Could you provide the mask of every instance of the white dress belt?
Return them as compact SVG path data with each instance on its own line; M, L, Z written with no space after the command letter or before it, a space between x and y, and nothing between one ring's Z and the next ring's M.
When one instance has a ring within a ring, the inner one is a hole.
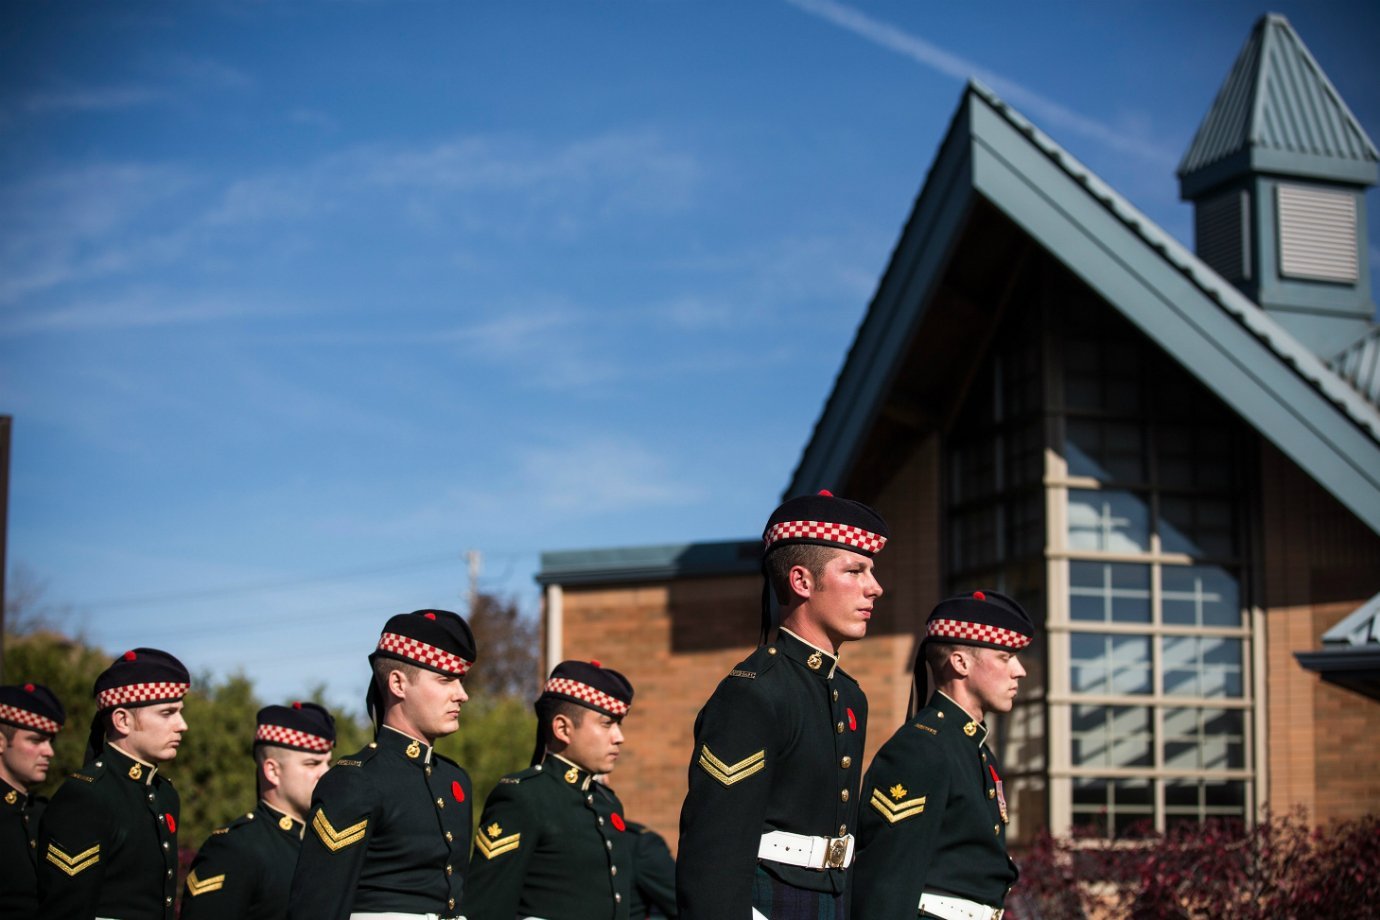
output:
M918 907L920 911L945 920L1001 920L1004 910L974 901L953 896L939 894L927 891L922 894Z
M853 860L855 845L853 834L835 838L819 836L811 836L782 831L771 831L762 835L758 853L759 858L790 865L820 870L848 868Z
M448 920L448 917L437 913L374 912L373 912L352 912L349 916L350 920ZM465 917L458 917L457 920L465 920Z

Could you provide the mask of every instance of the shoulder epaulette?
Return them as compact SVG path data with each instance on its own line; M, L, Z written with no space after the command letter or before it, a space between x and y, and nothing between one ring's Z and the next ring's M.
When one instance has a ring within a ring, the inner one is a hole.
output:
M757 679L771 669L780 656L774 645L758 646L754 652L732 669L729 673L729 677L745 679Z
M79 780L88 783L93 783L103 775L101 772L97 772L93 775L76 772L69 773L69 778Z
M944 726L943 714L931 708L926 708L917 713L913 722L913 727L929 735L937 735Z
M543 771L540 764L536 764L516 773L506 775L499 780L500 784L519 784L528 779L541 775Z
M379 749L377 743L371 743L348 757L339 758L335 760L332 766L351 767L360 767L377 755Z

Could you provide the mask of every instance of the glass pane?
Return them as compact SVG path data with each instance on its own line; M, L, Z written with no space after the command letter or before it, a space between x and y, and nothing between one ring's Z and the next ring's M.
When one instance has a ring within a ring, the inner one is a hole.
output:
M1070 579L1070 617L1075 620L1128 623L1150 623L1151 617L1150 567L1143 565L1073 561L1069 563Z
M953 502L958 503L994 494L997 487L997 469L998 447L994 440L984 439L978 441L960 445L953 449L952 478Z
M1170 695L1240 698L1243 694L1243 640L1221 637L1163 637L1162 642L1162 663L1164 679L1164 693Z
M1172 780L1165 783L1165 814L1167 826L1185 823L1199 823L1207 818L1245 818L1246 784L1242 781L1210 781Z
M1152 740L1150 708L1144 707L1074 706L1072 716L1071 756L1074 766L1131 767L1149 767L1152 762L1151 746Z
M1073 803L1072 816L1075 827L1090 828L1105 836L1142 836L1153 831L1153 793L1149 780L1080 778L1073 781Z
M1065 455L1070 475L1094 477L1101 481L1142 482L1146 479L1142 435L1139 425L1130 423L1069 419L1066 424Z
M1187 424L1161 424L1156 427L1155 438L1158 482L1161 486L1205 490L1229 490L1233 485L1233 448L1234 424L1228 423L1208 426ZM1204 399L1200 394L1197 401Z
M1244 768L1245 762L1244 712L1240 710L1185 708L1165 708L1163 717L1164 733L1164 763L1167 768L1183 770L1215 770Z
M1239 627L1242 623L1242 614L1236 578L1230 570L1213 566L1166 566L1161 569L1162 591L1162 621L1169 625Z
M1188 554L1197 557L1233 557L1236 553L1235 525L1231 502L1224 500L1163 495L1160 504L1159 532L1163 551Z
M960 571L991 565L998 561L1001 544L998 536L1003 530L1001 523L1001 508L995 505L954 514L952 518L952 548L954 569Z
M1116 552L1145 552L1148 548L1148 512L1143 496L1127 491L1070 489L1068 493L1068 542L1071 549Z
M1117 635L1098 633L1074 633L1070 635L1071 683L1072 692L1090 694L1149 694L1151 690L1150 638L1146 636Z

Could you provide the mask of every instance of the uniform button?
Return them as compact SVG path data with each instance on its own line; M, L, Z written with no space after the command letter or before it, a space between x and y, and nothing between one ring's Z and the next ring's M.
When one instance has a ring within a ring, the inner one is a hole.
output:
M448 864L445 868L445 872L447 876L451 876L453 873L453 867Z
M429 764L424 768L425 776L430 777L432 773L432 768Z
M593 800L593 796L588 794L587 799L587 804L591 804L592 806Z
M171 879L173 875L173 871L172 869L168 869L166 873L166 877L170 879Z
M167 850L168 848L169 850L169 843L165 840L162 844L163 849Z
M439 797L436 800L437 807L443 809L445 806L444 800Z
M615 903L621 903L621 893L619 893L615 892Z
M453 910L455 906L455 899L451 897L448 901L448 909Z
M605 841L606 849L607 850L611 851L612 847L611 841L606 839Z
M945 717L943 712L936 712L937 718L942 719Z
M597 818L597 822L599 826L603 826L605 822L604 821L604 817L600 816Z
M165 897L165 905L170 906L173 902L173 897Z
M777 654L777 649L774 647L769 647L767 652L771 655ZM99 766L99 763L96 765Z
M999 836L1000 832L1000 825L994 825L994 834Z
M845 789L841 790L840 797L843 802L847 802L849 799L849 790Z
M154 795L150 792L147 796L147 797L149 801L153 801L154 799Z
M838 734L842 734L844 730L844 723L841 721L836 724L836 731Z
M611 875L616 876L618 872L617 866L610 866Z
M839 696L837 689L832 691L832 698L835 702L838 700Z
M982 754L982 761L985 763L988 759L986 753Z
M846 755L841 758L840 764L843 769L848 769L851 765L851 756Z
M453 836L452 832L446 831L444 836L447 842L453 842Z
M989 800L995 798L995 789L989 789L987 795Z
M837 836L841 837L846 836L847 832L847 828L846 824L841 824L838 832Z

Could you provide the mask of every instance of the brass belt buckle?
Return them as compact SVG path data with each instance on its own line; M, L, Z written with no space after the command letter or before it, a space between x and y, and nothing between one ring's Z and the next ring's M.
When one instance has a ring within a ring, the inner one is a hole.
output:
M832 838L829 843L826 860L826 868L836 869L843 867L847 852L847 840L844 838Z

